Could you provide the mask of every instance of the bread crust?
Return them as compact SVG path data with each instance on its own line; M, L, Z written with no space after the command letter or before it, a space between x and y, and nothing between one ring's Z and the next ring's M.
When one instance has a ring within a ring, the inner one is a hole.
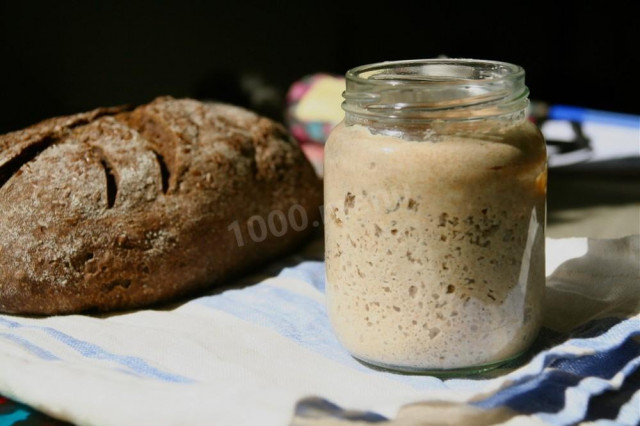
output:
M311 224L320 219L321 184L307 160L282 126L248 111L233 106L164 97L130 111L119 109L100 109L87 113L54 119L0 137L0 313L48 315L139 308L204 289L289 250L313 230ZM284 235L267 230L266 239L249 237L246 224L256 217L265 222L273 211L289 212L293 208L306 215L308 227L287 226ZM244 232L240 240L233 226Z

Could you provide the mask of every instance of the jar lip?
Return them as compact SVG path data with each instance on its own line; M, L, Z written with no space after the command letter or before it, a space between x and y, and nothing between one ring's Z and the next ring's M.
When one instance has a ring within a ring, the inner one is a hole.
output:
M398 121L471 120L483 117L496 117L524 111L528 104L528 89L525 84L525 73L523 68L517 65L498 61L470 59L436 59L403 60L383 62L360 66L346 72L346 89L343 93L344 100L342 107L348 117L382 121Z
M393 86L410 82L415 83L433 85L452 85L485 82L489 84L496 81L513 80L523 78L525 71L521 66L501 61L472 59L468 58L432 58L430 59L422 59L387 61L363 65L350 69L346 73L346 81L370 85ZM439 66L445 68L449 71L459 71L461 75L442 74L398 73L389 74L383 71L400 70L404 68L419 69L420 66L428 66L437 70ZM463 75L464 71L478 70L480 68L487 73L475 78ZM381 76L384 78L371 78L376 76Z

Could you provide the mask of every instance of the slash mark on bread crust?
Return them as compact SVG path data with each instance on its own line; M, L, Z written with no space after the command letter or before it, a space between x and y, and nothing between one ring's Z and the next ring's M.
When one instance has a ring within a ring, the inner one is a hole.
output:
M15 157L2 166L0 166L0 190L11 177L20 173L20 169L26 164L32 161L42 152L57 141L51 137L45 137L40 141L29 146Z

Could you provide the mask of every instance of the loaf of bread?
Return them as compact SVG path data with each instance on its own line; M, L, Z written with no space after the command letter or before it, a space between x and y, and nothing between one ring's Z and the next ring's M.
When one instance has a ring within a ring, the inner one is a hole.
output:
M138 308L194 292L220 282L291 249L313 230L320 218L321 184L307 160L282 126L243 109L227 105L164 97L132 110L105 108L67 117L51 119L28 128L0 136L0 312L19 314L58 314Z

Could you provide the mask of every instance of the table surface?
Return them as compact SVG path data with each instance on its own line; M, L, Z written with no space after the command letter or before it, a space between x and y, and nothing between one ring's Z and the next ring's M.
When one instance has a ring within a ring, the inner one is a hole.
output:
M640 234L640 173L621 176L577 174L556 171L552 170L549 175L548 186L548 199L547 236L553 238L583 237L600 238L617 238L634 234Z

